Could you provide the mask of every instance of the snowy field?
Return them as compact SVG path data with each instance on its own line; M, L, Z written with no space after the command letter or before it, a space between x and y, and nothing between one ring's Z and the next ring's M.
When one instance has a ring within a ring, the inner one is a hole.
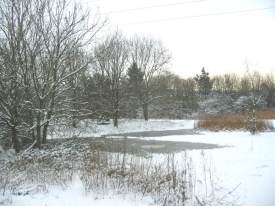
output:
M191 150L179 152L174 156L179 167L183 164L184 159L187 155L192 163L193 171L194 197L199 197L205 201L203 205L231 205L254 206L275 206L275 198L274 194L275 188L275 132L269 132L261 133L254 136L247 132L201 132L200 134L192 135L179 135L160 137L145 137L146 140L185 142L191 142L217 144L225 147L215 149L197 150ZM50 186L47 192L40 192L22 196L13 195L9 201L0 195L0 206L2 201L2 205L23 206L34 206L38 205L57 206L70 206L77 205L86 206L90 205L97 206L113 205L128 206L157 206L150 197L139 194L132 193L118 194L113 195L112 192L105 195L100 195L93 192L85 193L83 186L78 177L75 177L67 187L55 186ZM128 132L170 130L181 129L192 129L195 123L191 120L152 120L148 122L138 121L129 121L123 120L118 129L114 128L110 125L97 125L95 130L90 129L80 135L83 137L89 137ZM160 162L167 157L163 154L152 154L153 162ZM200 205L194 201L189 201L188 206Z

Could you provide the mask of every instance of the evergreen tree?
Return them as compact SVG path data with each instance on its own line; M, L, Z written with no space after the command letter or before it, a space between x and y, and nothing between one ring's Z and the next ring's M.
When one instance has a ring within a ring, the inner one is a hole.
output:
M211 91L212 87L212 83L209 76L209 73L205 71L204 66L201 71L201 73L199 76L198 73L194 79L196 82L198 87L199 93L199 94L204 96L206 97Z
M134 62L129 68L127 72L129 86L132 93L134 93L136 96L142 89L142 88L144 73L138 67L136 63Z
M131 101L130 106L131 112L133 117L136 118L137 116L137 110L139 106L140 105L138 101L140 101L143 99L144 85L144 72L142 72L140 68L139 69L136 63L137 62L133 62L131 66L128 69L127 73L128 89L129 96Z

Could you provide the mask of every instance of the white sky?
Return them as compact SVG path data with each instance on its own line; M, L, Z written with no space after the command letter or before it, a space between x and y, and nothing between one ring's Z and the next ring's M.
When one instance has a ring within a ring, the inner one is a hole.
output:
M275 9L229 14L179 19L178 17L194 16L208 14L263 8L271 7L275 7L275 0L141 0L137 1L125 0L82 0L86 6L99 10L104 16L109 18L109 26L105 28L106 32L117 28L127 35L137 34L148 35L154 38L162 40L163 44L171 51L173 59L172 60L171 70L177 74L184 76L193 76L200 71L203 66L212 74L218 74L232 72L237 72L241 73L245 72L245 62L248 62L251 70L257 70L261 72L275 72ZM180 3L178 5L123 12L122 10L128 10L134 8L138 8L173 3ZM172 20L153 22L147 22L152 20L167 19L167 18ZM120 11L116 13L111 11Z

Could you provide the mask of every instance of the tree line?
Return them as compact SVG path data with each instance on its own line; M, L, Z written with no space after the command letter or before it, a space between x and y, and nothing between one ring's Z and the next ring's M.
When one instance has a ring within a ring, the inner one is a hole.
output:
M102 69L103 63L95 68L92 73L88 72L83 74L81 84L79 84L77 99L84 98L85 106L87 110L94 111L89 118L96 119L113 119L114 126L118 126L118 118L142 118L147 121L150 118L169 118L173 119L192 118L197 118L197 113L207 112L202 109L204 103L206 107L216 106L218 111L218 108L229 107L220 112L233 112L248 111L248 107L257 107L266 108L274 107L275 101L275 82L272 74L262 75L257 72L248 72L242 76L233 73L228 74L212 76L203 68L201 73L192 78L183 78L171 72L164 67L160 67L149 80L145 73L152 70L144 70L134 61L130 61L119 74L120 79L113 79L116 75Z
M105 116L113 119L114 126L118 126L118 120L123 97L127 88L131 88L138 104L142 105L145 118L148 119L148 106L152 101L153 84L155 83L155 76L170 62L170 54L160 41L138 36L128 39L121 33L117 31L108 36L101 42L95 46L95 37L104 25L106 21L95 15L91 16L90 12L83 9L80 5L72 3L66 0L24 0L3 0L0 4L0 121L7 126L13 147L18 153L22 146L22 139L28 140L36 147L40 148L47 140L49 124L55 119L71 119L73 126L76 126L76 121L81 118ZM128 74L131 84L126 85L126 70L130 67ZM139 78L135 78L138 71Z

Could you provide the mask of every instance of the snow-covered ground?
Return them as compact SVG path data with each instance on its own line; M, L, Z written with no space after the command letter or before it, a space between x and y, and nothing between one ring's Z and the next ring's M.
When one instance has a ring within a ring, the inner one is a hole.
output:
M75 178L72 183L68 188L56 187L52 187L48 188L50 192L29 195L19 196L13 196L11 201L7 200L4 204L15 206L110 206L143 206L147 206L152 205L152 200L149 198L143 198L139 195L135 194L112 194L114 195L109 194L108 196L104 195L104 196L92 193L85 194L85 190L80 179L79 178ZM0 196L0 206L1 204L1 194Z
M79 123L79 127L77 129L69 128L65 126L56 126L54 132L50 132L49 138L66 138L75 136L86 137L99 137L105 135L113 134L117 134L131 132L154 131L174 130L183 129L193 129L195 125L196 120L161 120L155 119L147 121L140 119L135 119L131 120L127 119L120 119L118 128L114 127L111 123L107 125L99 125L95 122L87 121L83 121Z
M152 137L144 138L149 140L185 142L211 143L226 146L221 148L202 150L191 150L174 154L179 166L186 155L191 159L194 169L194 191L195 195L201 195L210 201L213 196L217 199L229 196L236 204L244 206L275 206L275 198L274 194L275 188L275 132L269 132L261 133L253 136L249 134L251 133L238 131L239 132L203 132L193 135L179 135L160 137ZM50 187L48 193L41 193L23 196L16 196L12 197L13 201L10 205L14 206L18 205L22 206L29 205L65 206L76 205L86 206L91 205L99 206L112 205L130 206L149 205L154 205L151 199L147 197L143 198L138 194L121 194L101 196L94 193L84 194L84 190L80 181L76 178L68 188L64 189L60 187ZM131 121L121 120L119 128L115 128L111 125L97 125L96 128L89 128L81 133L81 137L89 137L128 132L149 131L174 130L179 129L190 129L194 128L195 121L189 120L152 120L148 122L132 120ZM154 154L153 157L156 161L160 161L166 157L162 154ZM214 185L210 185L213 180ZM0 206L1 204L1 194L0 196ZM217 206L222 204L216 203ZM84 122L82 127L85 127ZM233 205L228 203L227 205Z
M275 195L274 197L275 186L275 133L271 132L261 133L254 136L247 132L203 132L202 135L194 135L190 136L186 135L182 136L172 136L147 138L157 140L182 141L206 143L212 143L230 146L228 147L203 151L205 157L208 163L208 167L211 167L213 175L217 178L220 185L230 191L233 190L235 192L231 194L240 199L237 201L244 206L275 206ZM202 150L195 150L187 152L192 159L197 173L197 181L202 182L204 177L203 175ZM182 154L178 153L176 157L180 158Z

